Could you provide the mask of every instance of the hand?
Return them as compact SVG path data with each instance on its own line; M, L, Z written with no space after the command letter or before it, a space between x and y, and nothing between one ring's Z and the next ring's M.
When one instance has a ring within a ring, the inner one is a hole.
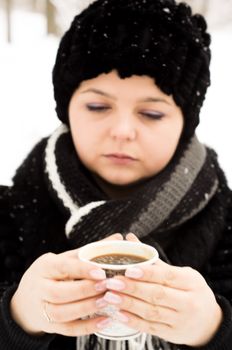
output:
M15 293L12 298L10 306L12 316L16 323L26 332L32 335L41 335L45 333L55 333L67 336L77 336L94 333L107 326L110 320L105 317L98 317L91 319L81 319L97 312L101 308L107 305L107 302L102 301L102 296L107 287L103 286L100 289L96 287L100 280L105 280L106 276L104 271L94 267L89 263L84 263L78 259L77 249L58 254L48 253L43 255L36 260L24 274ZM123 238L121 234L116 234L106 238L113 240L117 239L122 240Z
M129 327L157 336L175 344L183 344L195 347L203 346L210 341L218 329L222 320L222 312L220 307L217 303L213 293L200 273L189 267L181 267L171 266L160 260L154 265L127 270L127 277L121 276L116 277L107 281L107 288L114 291L106 293L103 299L110 303L118 305ZM130 235L130 240L137 240L134 236Z

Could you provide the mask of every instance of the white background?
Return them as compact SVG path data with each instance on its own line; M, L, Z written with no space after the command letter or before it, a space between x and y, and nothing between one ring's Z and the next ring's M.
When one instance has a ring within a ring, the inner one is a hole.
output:
M14 25L13 30L13 40L11 45L6 43L6 26L4 14L0 9L0 184L10 184L12 176L33 145L44 136L49 135L59 124L54 111L53 91L51 81L51 74L58 45L58 38L51 36L46 36L45 27L45 19L40 15L34 15L18 11L13 12ZM208 91L206 100L201 113L201 124L196 131L201 141L213 147L218 153L220 163L226 174L232 188L232 55L232 25L225 26L216 26L211 30L212 38L212 47L213 57L211 66L212 78L212 85Z

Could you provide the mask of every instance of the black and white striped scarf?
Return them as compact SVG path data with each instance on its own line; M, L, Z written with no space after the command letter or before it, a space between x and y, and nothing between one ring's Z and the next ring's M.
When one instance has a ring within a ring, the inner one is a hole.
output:
M167 232L175 231L202 211L216 194L219 187L219 181L215 168L216 162L214 152L208 149L197 140L196 136L179 147L170 164L159 174L144 183L132 196L125 199L110 199L97 185L78 159L68 128L62 125L48 138L45 154L45 170L50 190L67 217L66 229L66 235L75 248L93 241L96 241L116 232L120 232L124 234L128 232L134 232L139 238L143 240L152 235L155 239L162 236L168 239ZM163 350L178 349L178 347L150 335L143 335L139 340L116 342L98 338L95 336L77 337L77 350L93 349L126 350L140 350L144 349L151 350ZM162 251L161 257L165 256Z
M117 232L135 232L138 237L142 238L153 232L159 233L181 225L200 212L207 204L217 191L218 181L215 171L211 153L194 137L178 151L169 166L157 176L146 182L133 196L126 199L110 199L94 184L80 163L73 145L68 129L62 124L48 140L45 158L47 175L53 191L69 217L66 226L66 234L69 239L74 241L77 246L81 243L98 240L109 234Z

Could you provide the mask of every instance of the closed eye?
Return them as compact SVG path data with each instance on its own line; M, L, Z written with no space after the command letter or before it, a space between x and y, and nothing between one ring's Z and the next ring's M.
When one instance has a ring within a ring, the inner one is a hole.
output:
M164 113L143 113L145 112L141 113L142 115L150 119L156 120L160 120L164 117Z
M94 112L100 113L106 111L110 109L110 107L99 105L88 105L86 106L89 111ZM153 113L149 113L141 112L140 114L150 119L157 120L161 120L164 116L164 114L159 112Z
M104 106L92 105L88 105L86 106L89 111L98 112L99 112L105 111L111 108L109 107Z

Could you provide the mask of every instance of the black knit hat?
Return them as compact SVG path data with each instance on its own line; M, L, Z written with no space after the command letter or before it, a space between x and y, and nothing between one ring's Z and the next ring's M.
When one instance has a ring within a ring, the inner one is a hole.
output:
M209 67L211 54L209 49L210 41L210 35L206 32L207 26L204 18L200 15L193 15L190 7L184 3L177 4L174 0L98 0L93 3L80 14L74 18L70 28L62 38L58 52L53 72L54 93L56 102L56 109L59 119L68 125L68 106L72 95L82 81L96 77L100 74L109 72L116 69L121 79L133 75L147 75L153 78L160 89L168 95L172 94L177 105L181 107L185 118L184 135L188 137L192 135L199 122L199 114L207 88L210 84L210 76Z

